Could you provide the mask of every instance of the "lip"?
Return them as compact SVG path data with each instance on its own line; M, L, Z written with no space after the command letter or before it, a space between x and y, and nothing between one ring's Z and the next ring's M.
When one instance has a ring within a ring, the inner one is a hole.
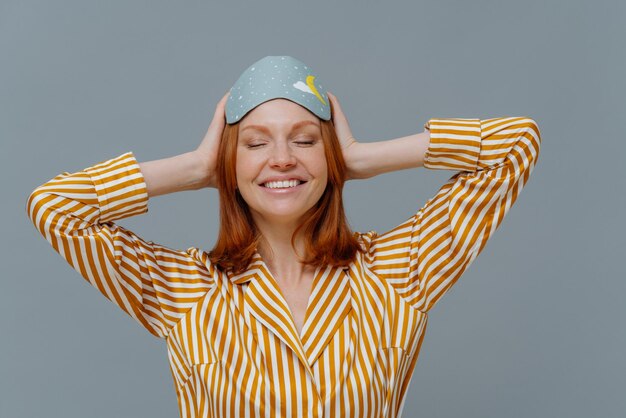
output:
M304 182L309 181L299 176L273 176L275 177L270 177L265 179L260 182L259 181L259 185L265 184L265 183L273 181L300 180L298 181Z
M298 185L294 187L284 188L280 188L274 189L265 187L261 184L262 185L258 185L261 189L267 193L274 195L279 195L290 194L295 193L302 189L309 182L304 182L306 183L301 183Z

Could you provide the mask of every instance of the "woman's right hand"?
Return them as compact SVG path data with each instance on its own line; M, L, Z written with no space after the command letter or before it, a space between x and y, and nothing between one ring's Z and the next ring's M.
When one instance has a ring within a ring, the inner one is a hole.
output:
M207 131L202 141L195 152L205 168L208 174L206 187L217 188L216 170L218 149L226 122L225 117L225 107L230 91L228 91L217 104L213 118Z

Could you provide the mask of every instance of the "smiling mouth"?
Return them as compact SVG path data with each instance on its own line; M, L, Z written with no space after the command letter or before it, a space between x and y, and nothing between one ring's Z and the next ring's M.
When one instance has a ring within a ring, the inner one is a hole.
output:
M302 184L306 183L306 181L296 180L290 180L286 181L273 181L264 183L259 186L269 189L286 189L296 187Z

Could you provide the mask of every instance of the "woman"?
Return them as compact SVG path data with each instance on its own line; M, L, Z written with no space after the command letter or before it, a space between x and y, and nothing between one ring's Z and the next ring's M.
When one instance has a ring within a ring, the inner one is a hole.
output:
M166 341L181 417L236 416L400 416L426 326L428 312L476 258L519 195L537 162L541 137L535 121L524 116L487 119L430 119L421 133L388 141L365 143L355 141L336 97L325 91L307 66L291 57L267 57L250 66L218 104L204 140L195 151L160 160L138 163L132 151L72 174L64 172L35 190L28 199L27 211L38 230L81 275L150 332ZM417 213L387 233L351 233L344 216L341 193L345 180L369 178L383 173L420 166L456 172ZM193 247L183 251L148 242L112 221L147 212L148 199L158 195L213 186L220 190L220 233L215 248L209 253ZM272 82L280 82L285 91L272 90Z

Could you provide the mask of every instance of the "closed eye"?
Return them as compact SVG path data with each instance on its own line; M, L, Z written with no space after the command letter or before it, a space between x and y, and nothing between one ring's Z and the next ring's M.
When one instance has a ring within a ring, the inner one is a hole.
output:
M296 144L307 146L312 146L316 142L312 141L297 141ZM247 147L250 148L257 148L265 144L248 144Z
M294 143L299 145L302 146L312 146L318 141L313 140L310 140L306 141L294 141ZM246 147L250 149L258 148L266 144L264 143L261 143L257 144L247 144Z

